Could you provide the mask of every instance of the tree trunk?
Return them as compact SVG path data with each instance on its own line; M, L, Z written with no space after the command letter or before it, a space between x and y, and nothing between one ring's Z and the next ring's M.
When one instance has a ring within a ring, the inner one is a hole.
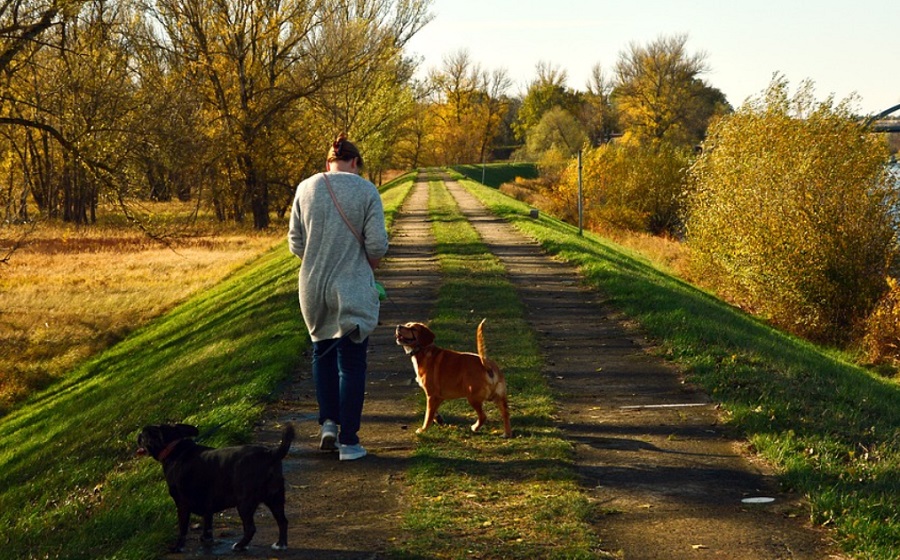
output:
M266 229L269 225L270 221L269 212L270 207L267 182L261 179L252 156L245 154L240 157L241 168L244 174L244 187L245 189L244 198L249 204L249 209L252 213L255 229L260 230Z

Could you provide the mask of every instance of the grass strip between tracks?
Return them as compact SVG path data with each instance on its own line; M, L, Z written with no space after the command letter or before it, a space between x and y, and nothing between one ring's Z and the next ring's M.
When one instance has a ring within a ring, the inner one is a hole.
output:
M858 557L889 560L900 558L900 434L900 385L857 366L840 354L788 335L657 269L639 255L590 234L578 236L577 229L551 217L530 218L528 206L460 176L461 184L499 215L542 244L545 250L578 267L587 283L608 297L608 302L639 323L643 331L657 343L661 355L678 364L717 401L722 403L727 418L778 471L784 486L809 498L811 522L835 528L841 546Z
M397 546L401 558L596 558L596 540L587 521L593 512L591 502L580 492L575 475L571 444L564 440L554 421L554 404L547 381L542 375L538 346L522 315L524 310L498 259L491 254L462 214L441 181L431 181L429 207L443 282L430 323L441 347L474 350L476 325L484 318L488 355L502 365L509 387L514 438L503 439L499 415L492 403L485 406L490 422L477 434L469 429L475 414L464 400L446 402L441 410L447 426L434 426L421 435L409 475L411 486L405 527L413 537ZM420 398L420 410L424 412L424 397Z

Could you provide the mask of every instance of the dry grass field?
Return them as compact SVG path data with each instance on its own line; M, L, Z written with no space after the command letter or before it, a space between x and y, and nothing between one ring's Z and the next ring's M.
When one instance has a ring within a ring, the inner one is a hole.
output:
M20 240L25 240L0 267L0 415L29 394L67 373L80 361L118 341L128 333L200 290L210 287L241 265L285 239L285 228L275 225L266 233L240 232L212 235L195 228L163 243L134 228L104 225L81 228L60 224L34 227L0 226L0 258L5 257Z

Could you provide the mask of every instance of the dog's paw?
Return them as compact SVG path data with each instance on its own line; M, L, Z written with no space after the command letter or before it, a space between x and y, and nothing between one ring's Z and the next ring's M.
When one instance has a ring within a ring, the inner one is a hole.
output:
M283 543L277 542L273 544L272 543L271 548L274 550L286 550L288 547L286 543Z
M233 551L245 551L247 550L247 546L241 542L236 542L231 547Z

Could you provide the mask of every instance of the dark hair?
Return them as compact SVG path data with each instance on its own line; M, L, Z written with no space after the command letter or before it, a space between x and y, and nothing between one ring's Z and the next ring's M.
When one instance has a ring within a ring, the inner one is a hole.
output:
M357 147L348 140L345 133L341 133L333 143L329 150L327 160L329 162L337 160L344 161L350 161L354 159L358 159L358 164L359 168L363 168L363 160Z

